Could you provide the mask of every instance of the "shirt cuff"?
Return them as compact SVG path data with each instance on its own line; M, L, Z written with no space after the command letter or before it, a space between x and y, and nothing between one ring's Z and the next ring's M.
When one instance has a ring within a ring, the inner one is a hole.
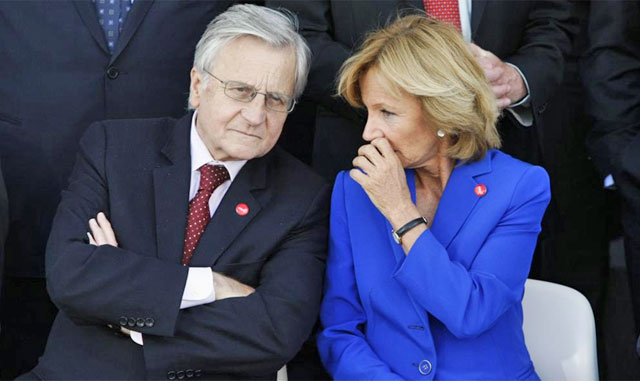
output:
M506 62L506 64L514 68L519 74L523 80L526 88L527 94L520 100L508 106L506 110L511 113L518 123L525 127L531 127L533 124L533 113L531 109L530 94L530 90L528 82L524 75L518 67L510 63Z
M518 72L522 79L525 85L526 89L526 95L520 100L508 106L508 107L512 108L520 106L529 106L530 104L530 88L528 82L526 78L522 72L516 65L506 62L504 62L508 65L512 67Z
M142 346L143 344L143 338L141 333L136 331L130 331L130 338L137 344Z
M210 303L216 300L216 296L213 281L213 274L211 268L207 267L190 267L181 302L180 309L183 309Z
M611 173L604 178L604 188L607 189L615 189L615 183Z

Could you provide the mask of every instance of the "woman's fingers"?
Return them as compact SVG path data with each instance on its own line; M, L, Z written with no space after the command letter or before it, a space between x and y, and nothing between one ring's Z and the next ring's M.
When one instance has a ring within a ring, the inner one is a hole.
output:
M376 147L371 144L367 144L360 147L358 151L358 155L363 157L370 161L374 166L378 166L382 163L384 159L381 154Z

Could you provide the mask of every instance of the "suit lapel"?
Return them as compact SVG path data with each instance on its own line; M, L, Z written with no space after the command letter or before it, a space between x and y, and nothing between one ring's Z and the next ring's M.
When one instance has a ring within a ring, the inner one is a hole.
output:
M486 6L486 0L471 0L472 5L471 14L471 24L472 42L475 36Z
M153 3L153 0L136 0L133 4L131 10L124 23L122 31L117 41L114 53L111 57L110 64L114 62L127 45L137 30Z
M161 152L170 164L154 169L153 174L155 201L157 244L158 258L176 263L180 261L182 254L188 208L188 201L191 165L190 161L189 138L192 113L190 113L175 124L172 132L168 134L168 140Z
M478 184L474 177L491 171L491 153L487 153L481 161L469 164L461 165L455 168L452 173L441 198L434 219L431 230L440 243L446 248L451 242L458 232L480 198L475 193L475 188Z
M201 238L196 248L190 266L213 266L223 253L242 232L245 227L260 213L262 207L265 203L266 199L260 196L266 196L260 190L266 187L266 168L269 155L263 158L255 159L248 161L239 173L226 193ZM243 216L236 213L236 206L241 203L247 204L250 213ZM248 241L256 237L245 236Z
M98 45L106 54L110 54L103 31L99 24L94 4L90 1L82 0L75 0L73 3L83 22Z

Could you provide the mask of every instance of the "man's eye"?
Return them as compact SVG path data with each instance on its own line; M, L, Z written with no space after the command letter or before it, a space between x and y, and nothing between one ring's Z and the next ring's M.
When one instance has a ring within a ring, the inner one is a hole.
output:
M230 91L236 96L245 97L249 97L251 96L253 92L253 88L249 86L234 86L227 89Z
M268 93L268 101L272 103L273 104L280 104L284 105L286 102L285 98L281 95L274 93Z

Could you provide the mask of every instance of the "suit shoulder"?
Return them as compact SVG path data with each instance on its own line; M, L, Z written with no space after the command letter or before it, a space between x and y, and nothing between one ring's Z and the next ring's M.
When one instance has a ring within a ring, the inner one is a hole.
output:
M510 189L522 195L528 194L532 195L541 194L550 197L550 182L548 174L544 168L524 162L498 150L492 150L489 152L491 163L491 174L495 180L495 185L500 185L501 188L506 191Z
M311 190L327 186L327 181L308 166L281 148L276 146L270 154L270 169L276 177L287 183L296 183L298 187Z
M548 178L548 175L545 169L539 166L528 163L515 158L499 150L490 150L487 154L491 161L492 171L501 174L509 174L509 177L514 178L519 178L519 175L526 175L537 177L544 177Z

